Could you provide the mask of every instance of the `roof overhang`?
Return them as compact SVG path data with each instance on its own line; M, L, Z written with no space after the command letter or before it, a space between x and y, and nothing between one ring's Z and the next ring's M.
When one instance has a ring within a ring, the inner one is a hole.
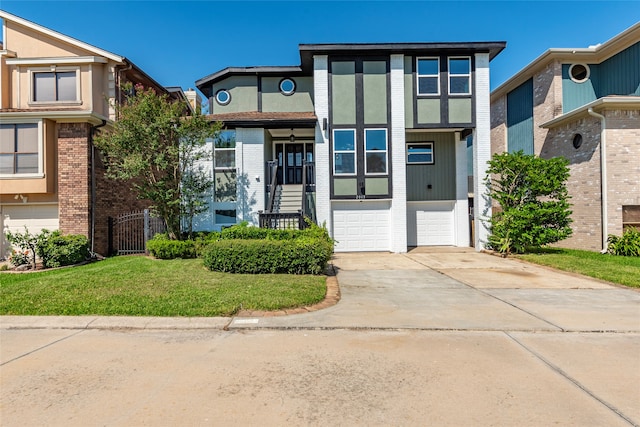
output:
M210 85L232 76L255 76L259 75L263 76L267 76L271 75L276 76L299 76L304 74L302 70L299 66L257 66L253 67L229 67L200 79L195 82L196 87L208 98L212 96L210 92Z
M110 122L110 120L102 115L89 110L70 110L66 109L46 110L9 109L0 109L0 123L6 123L18 119L50 119L60 123L69 122L87 122L93 125L97 125L105 121Z
M54 64L58 65L73 64L107 63L108 61L106 58L97 56L73 56L69 57L54 57L44 58L40 57L36 58L10 58L5 61L9 65L50 65Z
M540 125L541 128L552 129L562 125L570 123L583 118L589 116L589 108L594 111L615 110L640 110L640 96L610 96L601 98L544 123Z
M491 101L503 96L519 86L545 67L551 62L556 61L571 63L583 63L598 64L602 62L621 51L639 42L640 40L640 21L638 23L602 44L585 48L555 48L549 49L535 59L520 71L494 90L491 94Z
M317 123L317 118L313 112L296 112L289 113L275 112L255 112L229 113L213 114L207 115L207 119L212 122L222 122L225 127L230 128L267 128L272 129L276 128L315 127Z

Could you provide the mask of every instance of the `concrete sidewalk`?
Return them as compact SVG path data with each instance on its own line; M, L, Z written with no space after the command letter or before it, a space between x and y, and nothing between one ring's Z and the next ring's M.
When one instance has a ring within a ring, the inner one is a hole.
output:
M309 313L275 317L193 318L63 317L0 317L0 409L2 426L45 425L60 426L127 425L398 425L639 426L640 419L640 292L581 277L468 250L438 248L402 254L337 254L334 259L342 300L330 308Z

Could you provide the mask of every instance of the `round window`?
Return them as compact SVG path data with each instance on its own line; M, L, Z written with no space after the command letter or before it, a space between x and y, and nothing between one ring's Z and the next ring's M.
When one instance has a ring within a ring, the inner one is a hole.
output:
M218 104L223 105L228 105L231 100L231 96L230 94L227 90L223 89L221 90L220 90L216 93L215 98Z
M577 83L582 83L588 80L590 75L590 70L587 64L572 64L569 69L569 73L571 80Z
M583 139L581 134L575 134L573 138L573 139L572 143L575 149L578 149L582 145Z
M281 79L279 86L281 93L285 95L291 95L295 92L296 86L295 82L291 79L290 78L286 78L282 80Z

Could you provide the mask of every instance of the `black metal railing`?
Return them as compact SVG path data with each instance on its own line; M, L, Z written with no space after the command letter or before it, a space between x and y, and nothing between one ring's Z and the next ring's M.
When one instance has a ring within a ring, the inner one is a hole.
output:
M268 191L269 197L267 208L267 212L269 213L273 212L275 197L277 186L277 174L278 164L275 160L273 161L268 161L267 164Z
M109 254L116 255L122 255L146 253L146 243L156 234L166 231L166 227L162 218L152 216L149 210L131 212L114 217L108 217L109 227L108 241L109 245Z
M259 225L261 228L280 229L299 229L301 230L307 228L307 224L304 216L300 210L299 212L289 213L275 213L259 212Z

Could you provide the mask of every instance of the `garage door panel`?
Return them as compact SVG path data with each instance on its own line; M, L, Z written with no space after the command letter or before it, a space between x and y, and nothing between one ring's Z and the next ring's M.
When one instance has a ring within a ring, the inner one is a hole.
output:
M389 210L388 205L378 208L369 206L365 208L357 208L349 206L335 207L333 211L333 220L334 238L337 242L335 248L336 252L361 251L389 251Z
M408 234L407 238L409 246L441 246L454 245L454 224L453 203L449 202L435 203L413 204L408 206L408 212L407 216L408 224Z

